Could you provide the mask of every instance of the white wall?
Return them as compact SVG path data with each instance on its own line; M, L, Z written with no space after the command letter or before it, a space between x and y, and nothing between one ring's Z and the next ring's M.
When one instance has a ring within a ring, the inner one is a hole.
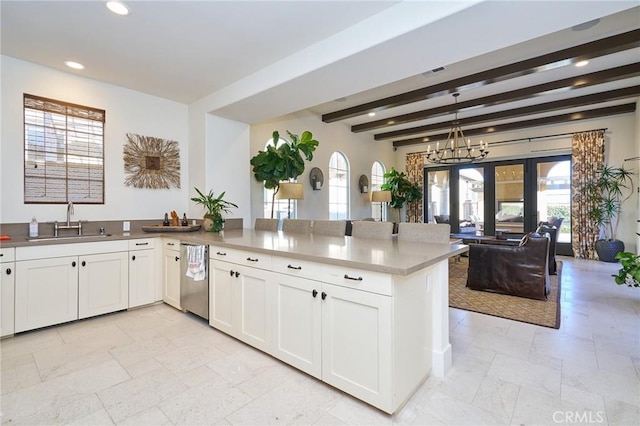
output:
M640 180L640 161L630 161L624 162L624 159L637 156L640 149L640 112L633 113L561 125L532 128L516 132L498 134L481 138L490 144L490 153L487 160L492 161L506 159L540 157L565 154L571 154L571 135L528 141L523 141L505 144L493 144L500 141L575 132L606 128L605 137L605 161L609 164L617 166L623 165L628 168L635 171L634 183L637 187ZM624 205L617 237L625 243L626 251L637 251L638 243L635 233L637 228L636 220L638 215L637 206L639 206L638 193L636 192ZM406 153L426 151L427 143L399 148L396 153L396 162L399 170L405 170ZM471 144L479 144L480 137L474 137Z
M360 194L358 182L360 175L365 174L371 181L371 168L375 160L381 161L389 171L393 165L395 159L391 145L387 142L374 141L370 136L352 133L347 125L341 123L325 124L318 115L307 113L291 114L281 119L251 126L251 148L250 157L255 156L271 138L274 130L278 130L281 136L286 137L286 130L299 135L306 130L311 131L314 138L320 142L311 162L305 162L305 172L297 179L304 184L304 200L298 200L298 218L313 219L329 219L328 165L330 157L335 151L339 151L347 157L350 168L350 197L351 205L350 218L372 217L369 194ZM263 185L254 179L249 167L251 178L251 210L253 219L263 216ZM323 188L318 191L312 190L309 180L309 172L315 166L322 170L325 180ZM249 227L245 222L245 227Z
M27 93L106 110L105 137L105 205L76 205L73 220L98 220L163 219L164 213L175 209L180 215L188 210L187 166L189 162L188 139L188 109L186 105L123 88L84 78L73 73L66 73L2 55L1 60L2 84L2 101L0 159L1 176L0 191L0 223L15 223L28 222L34 215L40 222L62 220L66 217L66 208L61 205L24 204L23 169L23 93ZM138 189L124 185L123 147L126 142L125 133L133 133L178 141L181 159L181 189Z

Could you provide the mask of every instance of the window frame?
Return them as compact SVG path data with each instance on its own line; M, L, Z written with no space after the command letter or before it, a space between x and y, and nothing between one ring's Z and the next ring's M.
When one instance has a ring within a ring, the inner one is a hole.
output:
M70 202L78 204L105 204L105 172L104 149L106 114L105 110L23 93L23 203L28 204L66 204ZM36 170L40 164L44 171Z
M384 182L384 175L386 172L386 168L383 162L378 160L375 160L372 165L371 170L371 178L370 191L381 191L381 186ZM371 202L372 213L372 217L379 220L383 221L387 221L388 218L387 215L388 214L387 209L381 208L382 202ZM377 164L382 172L381 174L377 173L375 169ZM382 217L379 216L382 211Z
M329 220L342 220L349 219L350 215L350 165L347 156L343 153L339 151L335 151L330 157L328 167L329 196L328 211ZM344 181L344 185L338 187L334 187L335 183L332 178L333 172L334 170L339 171L344 171L345 175L344 179L340 179L340 181ZM337 195L336 189L340 189L341 187L346 198L345 200L332 201L336 193ZM334 158L340 158L344 161L345 167L343 170L332 165ZM343 206L345 211L345 217L343 217L338 213L340 209L336 210L336 214L333 214L332 206Z

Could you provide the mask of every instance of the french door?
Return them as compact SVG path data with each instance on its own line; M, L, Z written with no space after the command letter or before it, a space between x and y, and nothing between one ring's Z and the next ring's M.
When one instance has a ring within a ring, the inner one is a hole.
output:
M570 246L571 238L571 157L567 155L486 163L426 168L424 175L424 201L425 221L450 224L452 233L476 235L494 235L505 232L520 233L534 231L540 221L561 220L556 250L558 254L572 255Z

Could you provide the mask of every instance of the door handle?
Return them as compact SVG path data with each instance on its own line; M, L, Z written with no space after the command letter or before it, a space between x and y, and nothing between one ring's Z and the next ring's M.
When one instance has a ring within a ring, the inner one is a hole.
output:
M132 257L132 261L135 261L136 257L134 254Z
M321 295L321 299L324 300L326 299L327 295L325 292L322 292Z
M9 275L12 273L12 270L9 268L6 269L6 274Z
M179 261L180 259L177 255L175 258L175 261Z
M86 265L86 261L82 261L81 264L84 268Z
M237 270L235 273L235 277L239 277L240 274Z
M72 263L72 267L75 267L76 266L76 262L74 260Z
M317 296L318 292L316 289L313 289L312 294L313 298L315 298Z
M233 277L234 275L234 271L232 270L230 270L230 276Z

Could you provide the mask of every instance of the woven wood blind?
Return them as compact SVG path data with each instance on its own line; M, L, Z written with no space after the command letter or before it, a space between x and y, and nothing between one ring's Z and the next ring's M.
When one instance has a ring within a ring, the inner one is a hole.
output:
M66 203L70 201L81 204L104 204L104 135L105 111L89 107L71 104L55 100L24 94L24 203Z

